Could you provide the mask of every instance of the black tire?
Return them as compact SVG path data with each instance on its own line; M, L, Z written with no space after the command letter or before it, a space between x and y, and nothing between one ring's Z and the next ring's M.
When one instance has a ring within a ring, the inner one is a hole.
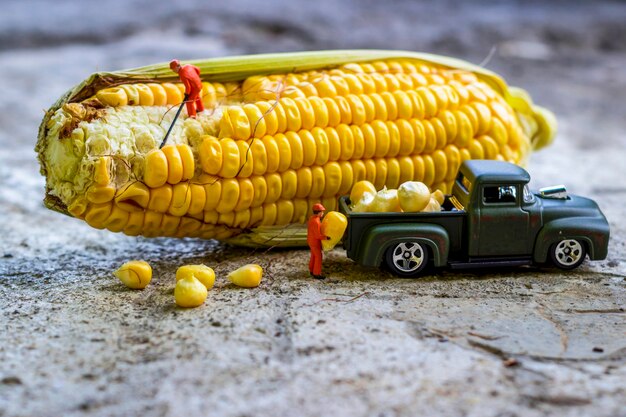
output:
M386 252L385 257L386 264L392 273L400 277L408 278L417 277L423 269L427 266L429 254L427 247L423 244L416 241L407 241L392 245Z
M586 256L586 249L584 243L575 239L564 239L551 246L549 254L553 264L557 267L564 270L569 270L574 269L581 265Z

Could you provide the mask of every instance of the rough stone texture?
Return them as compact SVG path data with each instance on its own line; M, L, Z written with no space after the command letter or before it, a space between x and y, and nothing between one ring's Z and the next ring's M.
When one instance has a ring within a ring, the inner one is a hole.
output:
M626 27L626 4L617 2L447 2L375 1L257 2L252 1L157 3L144 0L94 2L42 1L4 3L0 23L0 319L0 416L180 416L184 415L267 416L418 416L624 416L626 408L626 286L625 165ZM397 48L451 54L480 64L497 47L486 66L503 74L511 84L529 89L536 101L556 111L561 129L553 146L530 157L529 166L535 188L565 182L570 191L596 198L610 222L612 234L608 260L585 264L575 272L528 268L457 273L442 271L420 280L400 280L382 271L356 267L338 248L324 260L329 279L322 283L306 278L307 250L259 252L229 247L208 241L132 238L95 230L79 221L48 211L42 206L43 182L32 150L43 111L66 90L93 71L138 66L178 57L184 59L240 53L335 48ZM215 267L219 280L203 307L188 311L174 307L174 271L180 264L202 262ZM132 258L146 259L154 266L154 282L144 291L127 290L110 274L119 264ZM267 272L260 288L245 291L226 284L225 273L247 262L259 262Z

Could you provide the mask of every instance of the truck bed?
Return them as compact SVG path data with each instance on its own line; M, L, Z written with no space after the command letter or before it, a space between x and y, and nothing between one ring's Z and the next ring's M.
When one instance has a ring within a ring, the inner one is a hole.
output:
M398 213L394 212L376 213L354 213L350 208L350 201L348 196L342 196L339 201L339 211L346 215L348 219L348 226L344 236L343 245L349 258L358 259L360 248L360 243L371 228L382 225L399 224L406 224L410 228L410 224L434 224L443 227L448 233L450 240L450 255L454 256L464 252L465 243L463 238L466 234L467 222L467 212L454 209L447 196L443 205L445 209L439 212Z

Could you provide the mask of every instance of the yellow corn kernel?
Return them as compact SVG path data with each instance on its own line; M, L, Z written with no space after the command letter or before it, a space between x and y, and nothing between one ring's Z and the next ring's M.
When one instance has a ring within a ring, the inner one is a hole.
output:
M364 161L365 169L365 177L364 179L373 183L375 182L376 178L376 162L373 158L368 160Z
M202 185L191 183L189 186L189 190L191 197L190 206L189 204L188 214L193 215L198 214L203 212L206 204L206 193L205 189Z
M336 129L329 127L323 129L328 139L329 153L329 161L338 161L341 156L341 148L342 144L338 134L337 133Z
M329 76L321 75L310 81L315 87L320 97L333 97L337 95L337 91L335 85L331 80Z
M354 149L352 159L359 160L362 158L365 150L365 141L363 133L361 129L357 126L352 125L350 128L352 132L352 135L354 143Z
M188 277L192 276L199 280L207 289L211 289L214 285L215 279L215 273L213 269L203 264L197 265L186 265L182 266L177 269L175 277L177 282Z
M139 96L139 105L146 106L150 106L154 105L154 97L152 92L150 88L145 84L138 83L134 84Z
M446 131L442 121L438 118L435 117L430 120L430 122L433 128L435 135L436 142L435 149L443 149L447 143Z
M400 174L398 181L399 184L409 181L413 179L414 170L414 166L411 158L407 156L398 158Z
M308 196L311 191L311 187L313 186L313 174L310 167L302 167L297 172L297 178L296 198L304 198Z
M124 106L128 104L128 98L125 89L118 87L113 87L98 91L96 94L96 98L105 106L115 107Z
M168 174L167 182L173 185L178 183L182 180L183 176L183 163L180 154L176 145L167 145L162 148L162 151L165 156L167 160Z
M491 112L488 106L483 103L477 102L473 102L472 107L475 111L477 115L478 125L476 130L476 134L483 134L489 131L491 124Z
M385 181L385 185L393 189L397 188L400 183L400 175L401 175L399 162L397 158L386 158L387 168L387 176Z
M158 106L163 106L167 104L167 95L165 90L161 84L155 83L149 83L145 85L151 90L153 98L153 105Z
M105 203L111 201L114 197L116 192L116 188L110 185L103 186L101 185L91 185L87 190L85 195L88 201L95 203Z
M239 211L244 210L250 208L252 202L254 198L254 188L253 184L251 180L247 178L243 178L238 181L239 183L239 195L237 203L234 209L235 211Z
M268 191L267 188L267 183L264 176L256 176L251 178L251 180L254 192L253 198L250 204L250 207L257 207L263 204L266 200Z
M399 151L401 142L400 132L395 122L387 121L386 123L389 134L389 148L387 152L386 157L396 157Z
M144 212L133 212L129 213L129 217L127 222L123 230L123 233L130 236L136 236L140 235L143 231L143 227L145 214Z
M390 146L390 137L388 128L385 122L380 120L374 120L371 124L376 140L376 150L373 156L380 158L386 156L389 150Z
M177 230L175 236L180 238L187 237L195 237L199 236L200 231L202 224L202 222L194 218L186 216L181 218L180 223Z
M328 109L324 100L319 97L311 96L308 100L311 107L313 111L313 117L315 122L315 126L322 128L328 126L329 122L329 113Z
M227 213L233 211L237 204L238 203L240 190L238 181L235 179L225 179L221 181L221 194L220 199L216 208L216 211L220 213Z
M179 105L183 100L183 94L180 90L175 84L171 83L162 83L161 85L164 90L166 94L167 100L167 105Z
M310 99L301 97L294 100L299 112L301 119L301 129L306 130L312 129L315 125L315 113L312 105Z
M418 181L424 181L425 173L425 166L424 161L422 156L418 155L417 156L413 156L411 159L413 166L414 169L413 178Z
M240 167L236 176L241 178L245 178L251 176L253 172L254 168L254 156L252 151L250 147L250 143L245 141L236 141L239 151L239 158L240 156L239 167Z
M140 182L133 182L117 192L115 199L115 203L121 208L130 212L136 211L140 211L148 207L148 205L150 198L150 191L146 185Z
M292 131L289 131L284 134L289 144L289 148L291 152L291 160L290 169L296 169L300 168L303 164L304 158L304 152L302 142L300 138L297 133ZM283 159L283 155L281 152L281 160Z
M198 307L204 303L208 295L207 287L192 275L186 278L178 280L175 287L174 294L176 303L179 307L190 308Z
M336 129L337 135L339 136L339 140L341 147L340 160L349 160L353 157L354 153L354 137L351 129L348 125L344 124L340 124Z
M227 277L234 284L241 287L248 288L253 288L259 286L262 278L263 270L261 266L254 264L249 264L239 268L234 271L230 272Z
M294 211L294 206L292 201L286 200L279 200L276 204L277 211L277 215L275 223L277 225L286 225L291 223L293 217Z
M229 138L224 138L219 141L221 149L222 161L222 165L218 175L223 178L235 178L239 172L241 166L240 149L236 141Z
M198 153L203 172L212 175L216 175L221 171L223 159L222 151L222 147L219 140L213 136L205 135L199 145Z
M373 182L375 186L378 190L382 189L385 185L387 177L387 171L388 171L386 159L382 158L378 158L374 160L375 164L375 177Z
M341 213L334 211L329 211L324 217L321 227L322 234L330 238L329 240L322 240L322 247L324 251L331 251L343 237L343 236L348 224L346 216Z
M243 109L249 122L250 128L250 137L261 138L265 135L267 131L266 118L258 106L253 104L244 104Z
M149 152L144 160L145 167L144 170L144 181L148 187L153 188L160 187L166 183L169 175L168 162L166 155L162 150L157 149Z
M161 213L167 212L172 200L173 192L172 186L167 184L150 190L150 197L147 208L150 210Z
M337 107L339 110L340 119L340 123L349 125L353 123L353 119L351 111L350 104L346 98L342 96L337 96L333 98L333 99L337 105Z
M181 217L174 216L167 214L163 214L163 216L160 228L165 236L173 236L175 235L180 224Z
M276 203L270 203L272 204L267 204L263 206L263 219L261 223L261 226L271 225L275 225L276 224L277 214L277 207Z
M146 261L134 260L125 263L118 268L114 273L114 274L123 284L132 289L144 289L150 282L152 278L152 268Z
M298 106L294 100L286 97L279 100L280 104L284 110L286 119L286 130L296 132L301 129L302 125L302 118Z
M172 199L170 205L168 209L168 213L174 216L180 217L185 215L188 211L191 204L191 198L192 194L190 189L190 185L186 183L180 183L172 186Z
M361 160L351 160L350 164L352 168L352 172L353 182L357 182L365 179L366 177L366 173L367 169L364 162Z
M422 159L424 164L424 173L422 181L428 186L430 186L434 183L435 173L435 166L434 161L431 155L423 155Z
M281 199L285 199L289 200L293 198L296 194L297 190L297 184L298 178L297 174L295 170L287 170L281 174L282 191L281 195ZM302 169L308 169L307 167Z
M311 168L312 180L312 185L311 190L308 195L309 198L315 199L319 198L324 194L326 185L325 173L324 168L317 166Z
M342 180L342 173L340 165L336 162L331 162L323 166L323 174L325 182L325 189L323 193L323 197L329 197L338 195L338 192L341 186Z
M290 140L283 133L279 133L274 136L274 141L278 150L278 154L277 171L282 172L286 170L291 166L292 162L293 155L292 154ZM298 155L295 156L298 157Z
M456 177L459 168L461 163L461 155L458 148L454 145L447 145L444 149L447 165L447 172L444 178L445 181L453 181Z
M323 102L327 108L328 116L328 127L335 127L341 123L341 114L340 109L336 101L329 97L323 97Z
M104 224L105 228L113 232L121 232L126 226L128 222L130 213L128 211L124 210L118 206L113 206L112 210L110 215Z
M112 209L112 205L109 201L109 203L97 204L90 204L87 208L85 214L85 221L91 226L98 229L103 229L106 221L110 215Z
M424 133L424 144L423 153L432 153L437 147L438 140L437 139L437 135L434 127L430 120L422 120L421 123Z
M108 185L111 181L109 171L110 157L99 157L94 167L94 180L98 185L102 185L104 186Z
M182 164L182 181L188 180L192 178L194 174L195 168L194 156L191 147L185 144L177 144L176 147L180 156Z
M87 203L88 205L86 198L78 197L68 206L68 212L74 216L74 217L78 217L82 216L85 212L87 208Z
M437 150L431 154L434 165L435 173L432 183L438 183L443 181L446 177L448 165L446 155L443 150Z
M317 157L317 146L316 141L314 137L310 131L306 130L302 130L296 133L299 138L302 145L303 153L303 160L302 162L303 166L309 166L313 165L316 161Z
M281 175L276 173L272 173L265 176L266 181L267 185L267 195L264 203L273 203L277 201L280 197L282 193L282 189L283 183Z
M495 159L498 154L499 149L496 141L492 137L485 135L481 135L477 139L481 144L483 148L485 153L485 157L488 159Z

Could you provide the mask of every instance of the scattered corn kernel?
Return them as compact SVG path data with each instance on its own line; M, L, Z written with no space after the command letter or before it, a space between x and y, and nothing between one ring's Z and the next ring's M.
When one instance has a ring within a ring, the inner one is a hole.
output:
M248 264L233 271L228 274L228 279L234 284L241 287L249 288L253 288L259 286L261 281L263 271L262 267L256 264Z
M133 260L125 263L113 273L123 284L132 289L143 289L150 283L152 276L152 268L147 262L139 260Z
M374 200L376 193L364 192L360 200L352 207L352 211L357 213L362 212L367 212L371 211L370 208Z
M213 269L203 264L197 265L185 265L178 268L176 272L176 281L187 278L192 276L199 280L207 289L211 289L214 285L215 279L215 273Z
M175 297L175 301L178 306L188 308L197 307L203 304L207 297L208 293L206 286L192 275L177 281L174 293Z

